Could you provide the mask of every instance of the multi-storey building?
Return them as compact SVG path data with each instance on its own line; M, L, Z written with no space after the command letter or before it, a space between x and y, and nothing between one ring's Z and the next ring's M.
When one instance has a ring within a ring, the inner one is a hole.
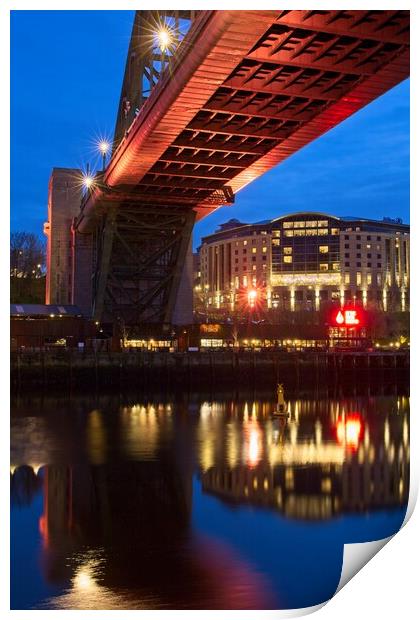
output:
M409 226L389 218L379 221L362 218L339 217L313 212L303 212L252 224L245 224L233 219L222 225L217 232L203 238L200 250L200 267L201 279L199 289L206 298L206 305L210 310L223 309L234 311L249 300L250 290L254 291L262 307L287 310L319 309L323 303L334 302L343 304L352 302L386 310L408 310L409 300Z

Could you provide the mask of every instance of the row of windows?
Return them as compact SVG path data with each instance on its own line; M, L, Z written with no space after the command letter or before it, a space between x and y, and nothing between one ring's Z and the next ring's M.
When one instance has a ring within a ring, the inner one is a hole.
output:
M246 258L248 257L243 257L243 263L246 263L248 259ZM262 256L262 261L266 261L267 259L267 257L266 256ZM252 256L254 257L251 258L252 262L256 262L256 257ZM237 257L235 260L235 264L237 264L239 263L239 259Z
M371 241L372 240L372 236L371 235L367 235L366 238L367 241ZM349 240L350 238L350 236L349 235L345 235L344 238L345 240ZM356 235L356 240L361 240L361 235ZM376 241L381 241L381 236L376 236ZM347 229L350 230L352 229Z
M382 268L382 263L377 263L376 266L378 269ZM356 267L362 267L362 266L361 262L356 262ZM350 262L345 262L344 266L346 267L350 267ZM367 267L370 268L372 267L372 263L371 262L367 262Z
M291 230L287 230L283 233L285 237L292 237L313 236L318 236L335 235L339 235L339 229L331 229L329 233L329 228L323 228L321 229L313 229Z
M371 285L373 281L373 277L372 273L366 273L366 283L367 285ZM361 286L362 282L362 273L360 272L356 272L356 284ZM378 273L376 275L376 284L381 287L382 281L382 274ZM346 272L344 275L344 283L349 285L350 281L350 273Z
M256 265L254 263L252 266L252 271L256 271L257 269ZM264 272L267 268L267 265L265 264L264 265L263 263L262 268ZM248 270L247 265L243 265L242 268L242 270ZM239 267L235 267L234 270L235 273L238 273L239 269Z
M267 252L267 247L265 246L261 248L263 254ZM252 254L256 254L257 252L257 248L253 247L255 248L252 248ZM247 249L243 249L242 252L244 255L247 254ZM239 251L237 250L234 251L235 255L238 255Z
M283 253L286 255L292 255L293 251L293 247L289 246L284 246L283 249ZM329 251L329 246L319 246L319 253L323 254L327 254Z
M368 243L370 244L366 244L366 250L371 250L372 248L372 244ZM380 252L382 248L380 244L377 244L376 246L376 250ZM350 244L346 243L345 245L344 243L344 249L350 249ZM361 244L357 244L356 247L357 250L361 250Z
M324 227L328 226L328 220L315 220L313 221L294 221L282 222L283 229L300 228L309 228Z
M369 259L373 258L371 253L367 253L366 256ZM379 252L376 256L376 259L381 259L382 257L382 256ZM350 258L350 253L345 253L345 258ZM356 258L361 258L361 253L356 253Z

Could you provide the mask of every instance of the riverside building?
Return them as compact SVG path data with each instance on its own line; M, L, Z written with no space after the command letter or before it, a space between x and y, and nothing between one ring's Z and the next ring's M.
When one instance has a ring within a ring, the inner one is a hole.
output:
M353 303L386 311L405 311L409 309L409 226L396 219L385 218L381 221L352 217L338 217L316 212L301 212L253 224L245 224L233 219L220 226L218 231L203 238L200 250L200 282L195 287L196 296L209 311L216 310L237 311L254 301L260 308L295 311L302 310L319 310L323 304L334 302L342 305Z

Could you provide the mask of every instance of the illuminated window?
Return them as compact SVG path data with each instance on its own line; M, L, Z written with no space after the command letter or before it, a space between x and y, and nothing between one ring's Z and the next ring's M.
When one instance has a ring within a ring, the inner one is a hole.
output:
M317 226L317 221L307 221L306 223L306 227L311 228L316 228ZM322 225L324 225L323 223ZM325 225L327 225L326 223Z
M291 255L292 253L292 247L288 246L290 247L284 247L283 249L283 253L286 255Z
M371 285L372 283L372 275L371 273L367 273L367 277L366 275L367 280L365 281L367 281L367 285Z
M340 263L333 263L332 266L333 271L340 271Z
M319 246L319 252L322 254L327 254L329 250L329 247L327 246Z
M305 231L307 236L317 236L318 232L317 233L317 229L308 229Z
M248 284L248 279L246 275L244 275L243 278L243 285L245 288Z
M275 246L280 246L280 239L272 239L272 245Z
M283 262L286 263L292 263L292 256L284 256L283 258Z
M244 246L248 245L247 244L247 240L244 240L243 243Z
M379 273L378 272L376 277L377 283L377 284L379 287L382 283L382 275Z
M262 248L262 252L265 253L267 252L267 247L266 246Z
M294 226L295 230L297 227L298 229L305 228L305 222L301 221L297 222L294 222Z
M273 230L272 235L273 233L273 236L277 238L280 237L280 230Z
M362 281L362 277L361 272L357 272L356 275L356 285L359 286L360 286Z
M328 271L328 263L320 263L319 267L320 269L320 271Z
M371 249L371 244L369 243L370 244L366 244L366 249L369 250Z
M293 237L294 235L294 231L290 230L286 230L288 231L285 231L284 235L287 237Z
M328 225L328 221L318 221L318 227L327 227Z
M235 289L239 289L239 277L237 276L235 276Z
M252 270L255 271L256 271L256 265L254 265L256 264L252 265Z
M297 237L298 236L304 236L306 235L306 231L304 230L295 230L293 233L291 230L292 234L291 236L293 235ZM287 233L286 234L287 236Z
M324 235L328 235L328 228L323 228L321 229L322 228L318 229L318 235L322 236Z
M293 222L284 222L283 225L283 229L289 229L293 228Z
M344 280L345 284L350 284L350 273L346 272L344 275Z
M255 287L257 283L257 279L256 276L253 276L252 281L252 286L254 286Z
M252 249L252 253L255 254L256 254L257 250L254 246Z
M200 343L202 347L222 347L223 345L223 340L221 339L202 339L201 338Z
M340 231L338 228L331 228L331 230L330 234L333 235L339 235Z

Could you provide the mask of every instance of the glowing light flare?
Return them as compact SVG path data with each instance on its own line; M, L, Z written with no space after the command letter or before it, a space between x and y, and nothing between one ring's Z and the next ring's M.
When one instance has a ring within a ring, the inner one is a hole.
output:
M255 422L250 424L246 430L245 455L247 465L251 467L255 467L260 461L262 456L262 433L260 429Z
M362 432L362 423L360 413L353 413L338 418L335 429L337 441L340 445L345 445L349 450L354 451L358 448Z
M109 142L105 140L101 140L98 144L98 148L102 155L106 155L109 151L111 146Z
M167 27L161 27L156 34L157 41L160 49L162 52L166 51L171 44L173 39L172 33L170 31Z
M95 182L93 176L89 174L84 174L83 177L82 181L83 185L86 189L89 189L93 187Z
M255 289L250 289L247 294L248 304L251 308L254 307L256 302L258 298L258 291Z

